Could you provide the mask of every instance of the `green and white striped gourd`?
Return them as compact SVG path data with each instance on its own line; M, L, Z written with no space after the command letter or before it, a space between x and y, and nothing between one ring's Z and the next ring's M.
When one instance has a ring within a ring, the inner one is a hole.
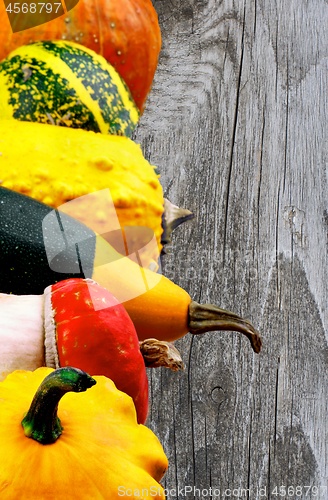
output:
M0 119L15 119L23 121L31 121L89 130L106 134L115 134L130 137L139 119L139 112L125 83L113 67L101 56L81 45L66 41L43 41L22 46L12 52L0 64Z

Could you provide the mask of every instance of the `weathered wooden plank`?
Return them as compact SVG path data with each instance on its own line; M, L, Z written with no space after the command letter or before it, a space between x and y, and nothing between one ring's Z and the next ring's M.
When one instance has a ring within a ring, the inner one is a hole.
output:
M203 498L211 498L209 489L213 487L212 498L225 498L224 493L233 498L283 498L282 486L291 487L285 498L324 499L328 496L327 396L328 336L328 246L327 127L327 45L328 7L324 0L257 1L179 0L154 0L162 29L163 49L152 93L136 135L148 159L159 166L165 193L172 202L191 209L196 218L176 231L170 255L164 258L164 273L182 286L198 301L217 303L251 319L263 333L264 347L261 356L253 355L247 340L234 333L213 333L197 338L188 336L177 342L187 366L185 373L177 374L151 370L152 408L149 424L160 437L171 462L165 482L169 499L203 497L185 487L204 489Z

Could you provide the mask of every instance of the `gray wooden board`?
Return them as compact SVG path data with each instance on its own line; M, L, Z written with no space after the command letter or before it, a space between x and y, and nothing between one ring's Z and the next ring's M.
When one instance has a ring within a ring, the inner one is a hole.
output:
M146 156L160 171L165 194L172 202L193 211L196 218L175 231L170 253L163 260L163 272L190 293L194 300L219 304L250 319L262 333L264 345L261 355L254 355L246 338L231 332L212 332L200 337L188 335L176 343L186 364L186 370L177 374L164 369L149 370L151 390L151 410L148 423L162 442L170 463L164 482L170 500L186 498L295 498L324 500L328 498L328 352L327 348L328 242L327 137L327 74L328 6L325 0L234 0L154 0L162 31L163 45L153 88L136 134Z

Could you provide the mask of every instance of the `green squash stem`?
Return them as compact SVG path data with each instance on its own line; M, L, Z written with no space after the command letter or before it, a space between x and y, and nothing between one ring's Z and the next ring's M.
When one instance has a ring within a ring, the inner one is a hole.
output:
M193 300L189 307L189 330L191 334L199 335L211 331L222 331L220 330L235 331L241 333L247 336L255 353L259 353L262 346L262 340L259 333L249 321L232 312L220 308L211 304L199 304Z
M97 383L95 380L83 371L72 367L64 367L53 371L43 380L36 393L29 409L22 421L22 425L26 436L35 440L42 444L49 444L53 443L59 438L62 433L63 428L57 413L59 401L67 392L83 392Z

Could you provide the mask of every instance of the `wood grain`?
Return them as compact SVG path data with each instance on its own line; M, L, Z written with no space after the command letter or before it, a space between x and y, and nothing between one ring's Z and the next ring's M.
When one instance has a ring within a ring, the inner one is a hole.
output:
M282 498L280 487L292 487L284 498L323 499L328 498L328 445L327 435L328 347L328 250L327 122L327 42L328 6L326 1L289 0L240 1L226 0L154 0L162 31L163 43L160 61L153 88L136 135L148 159L159 168L165 195L174 203L192 210L196 218L176 230L170 254L163 258L163 272L189 292L195 301L216 303L248 318L262 331L264 346L261 355L254 355L247 340L234 332L209 333L197 338L190 335L177 342L186 366L185 372L171 373L166 369L150 370L152 406L149 424L161 440L171 463L164 484L168 491L168 499L217 498L231 498Z

